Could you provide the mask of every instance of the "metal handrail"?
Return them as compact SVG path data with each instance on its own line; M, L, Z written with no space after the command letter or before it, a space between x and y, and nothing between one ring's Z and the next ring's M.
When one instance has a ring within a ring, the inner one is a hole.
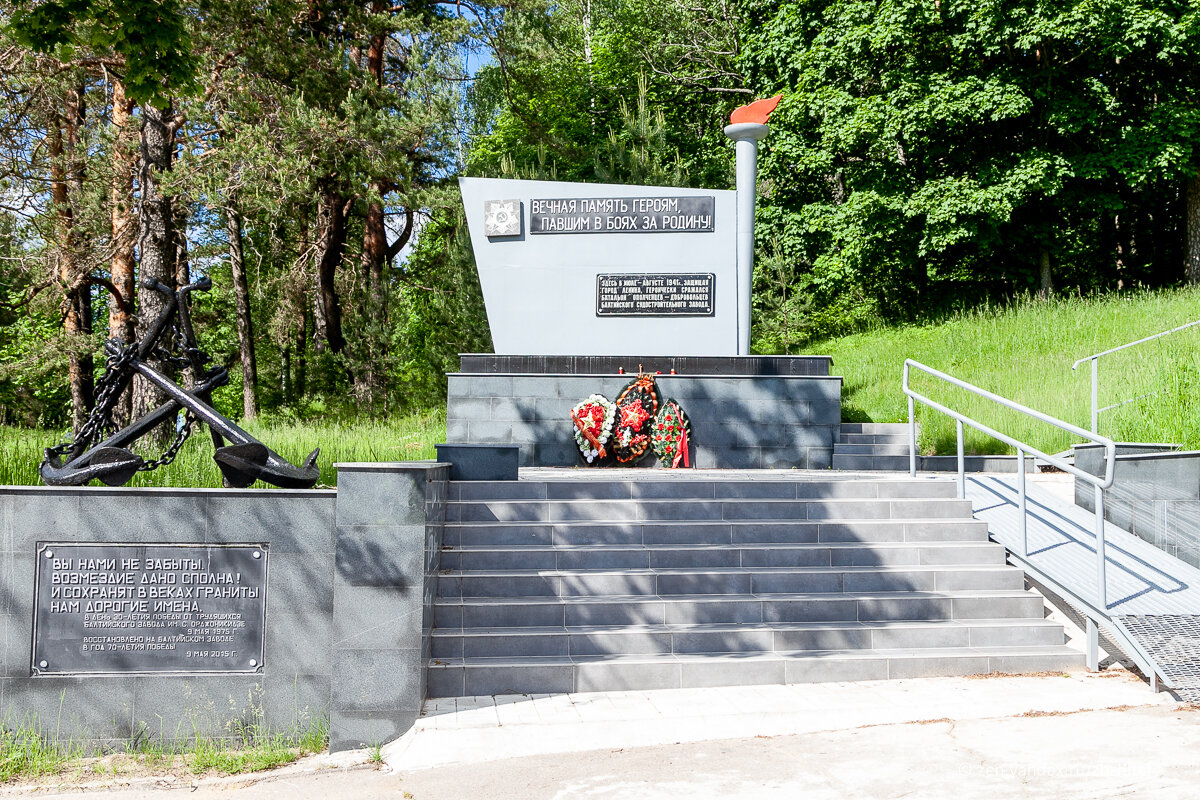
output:
M915 402L920 402L953 418L956 422L958 479L958 497L965 500L964 423L1017 449L1019 458L1018 478L1021 560L1028 561L1028 538L1025 463L1027 456L1033 455L1070 474L1091 484L1094 491L1096 519L1095 528L1097 563L1097 609L1108 617L1104 520L1104 489L1111 487L1114 478L1115 444L1112 440L1030 408L908 358L904 363L902 387L908 402L910 450L910 475L915 477L917 464ZM910 373L914 369L954 386L1104 447L1105 461L1103 478L1080 469L1058 455L1048 454L1027 443L1020 441L931 399L910 387ZM1094 668L1098 663L1098 620L1088 615L1087 634L1089 667Z
M1098 417L1100 412L1113 409L1137 399L1141 399L1152 395L1144 395L1107 406L1103 408L1098 408L1098 358L1113 353L1200 325L1200 319L1172 329L1090 355L1075 361L1071 367L1072 371L1076 371L1079 365L1087 361L1091 361L1091 427L1092 433L1098 433Z

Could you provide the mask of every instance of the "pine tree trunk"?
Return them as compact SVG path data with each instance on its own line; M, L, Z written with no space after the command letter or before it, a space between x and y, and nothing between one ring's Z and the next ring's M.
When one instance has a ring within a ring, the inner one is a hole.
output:
M143 109L140 142L141 159L139 180L142 197L140 220L140 273L142 280L155 280L168 286L174 286L176 260L171 199L161 193L158 176L170 170L173 144L168 125L171 115L170 106L164 110L148 103ZM156 290L143 289L140 294L137 334L143 336L166 305L165 297ZM150 384L139 377L134 381L133 412L136 418L153 409L161 400L159 392ZM170 422L160 428L159 437L165 439L170 435ZM152 363L160 372L168 369L168 364Z
M1039 253L1039 289L1038 296L1044 299L1050 297L1053 292L1053 285L1051 269L1051 257L1048 249L1042 247Z
M69 93L63 115L52 120L47 143L51 167L51 198L54 210L57 257L57 278L63 289L62 305L64 330L68 340L68 375L72 406L72 423L76 432L84 424L93 405L93 364L88 337L91 331L90 287L80 263L80 243L74 217L72 198L81 198L84 166L79 151L82 146L79 141L85 111L82 87Z
M1188 283L1193 285L1200 284L1200 173L1189 181L1187 188L1187 211L1186 254L1185 272Z
M226 215L229 254L236 308L236 319L243 383L243 417L248 420L257 416L257 374L249 291L245 270L242 242L242 232L235 193L231 190Z
M307 367L308 316L302 304L299 316L299 321L295 345L293 391L295 400L301 399L306 395Z
M324 324L325 340L330 351L336 354L343 351L346 344L342 328L342 317L339 298L335 284L336 273L343 260L347 234L346 217L348 203L336 190L328 189L322 192L318 211L321 240L317 277L318 299Z
M191 283L191 278L187 234L188 210L186 202L180 198L174 198L172 202L172 224L171 228L173 257L174 265L173 270L174 274L173 285L180 287L185 286Z
M119 297L110 294L109 311L109 337L130 345L135 339L135 249L138 229L133 192L133 179L137 156L137 144L131 121L133 104L126 99L123 82L113 78L113 98L112 117L113 135L112 164L112 183L110 187L110 210L113 253L110 268L111 281ZM118 425L126 425L131 418L132 392L128 388L114 408L113 416Z

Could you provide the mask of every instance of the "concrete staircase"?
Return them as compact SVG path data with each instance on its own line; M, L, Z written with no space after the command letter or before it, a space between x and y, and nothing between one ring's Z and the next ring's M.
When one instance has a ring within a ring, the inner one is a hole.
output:
M909 470L909 434L908 425L903 423L841 423L839 441L834 444L832 467L838 470L876 470L905 471Z
M907 472L909 468L909 432L907 423L841 423L839 441L835 442L832 458L832 468L836 470L859 471L890 471ZM966 472L1015 472L1019 466L1017 456L989 455L968 455L963 459ZM917 470L924 472L938 471L957 472L957 457L953 455L917 456ZM1036 471L1034 460L1028 457L1025 462L1026 472Z
M1082 668L1082 655L1063 647L1063 628L1044 620L1042 598L1026 589L1021 571L1006 565L1003 547L988 542L986 524L971 519L970 504L956 499L952 481L902 478L854 479L833 477L709 479L697 474L656 478L647 472L635 479L608 479L600 472L584 480L452 483L434 614L427 694L434 697L512 693L571 692L865 679Z

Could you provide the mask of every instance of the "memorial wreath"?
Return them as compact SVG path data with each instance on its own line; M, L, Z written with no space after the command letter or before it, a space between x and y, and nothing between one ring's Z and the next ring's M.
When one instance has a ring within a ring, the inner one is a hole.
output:
M616 405L600 394L593 394L575 406L571 411L571 418L574 424L574 438L581 453L589 464L599 459L604 459L607 455L605 446L612 434L617 409Z
M686 468L690 466L688 453L690 422L680 405L674 399L668 399L661 407L655 419L651 439L654 452L663 463L672 468L677 468L681 465Z
M679 403L671 398L662 402L654 376L640 372L638 376L623 387L615 403L600 394L593 394L573 407L570 413L578 449L588 464L597 466L611 455L621 464L632 464L653 453L668 467L690 467L689 454L690 421Z
M617 418L614 436L614 453L619 463L634 463L651 451L650 440L653 422L660 405L657 386L653 375L639 373L638 377L625 386L617 398Z

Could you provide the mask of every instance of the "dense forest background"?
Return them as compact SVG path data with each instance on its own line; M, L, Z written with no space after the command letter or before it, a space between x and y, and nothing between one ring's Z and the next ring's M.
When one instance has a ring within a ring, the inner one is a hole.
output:
M158 313L156 294L137 288L144 278L179 286L206 274L215 284L193 309L202 347L235 376L214 401L233 418L379 415L437 405L459 354L491 347L455 181L460 174L732 188L734 153L721 131L732 108L758 97L784 93L761 153L754 343L757 352L798 352L827 336L883 323L915 321L1034 293L1103 294L1200 280L1200 9L1185 0L511 0L497 3L420 0L0 0L0 424L67 429L87 418L109 337L131 342ZM117 416L142 413L155 399L137 386Z

